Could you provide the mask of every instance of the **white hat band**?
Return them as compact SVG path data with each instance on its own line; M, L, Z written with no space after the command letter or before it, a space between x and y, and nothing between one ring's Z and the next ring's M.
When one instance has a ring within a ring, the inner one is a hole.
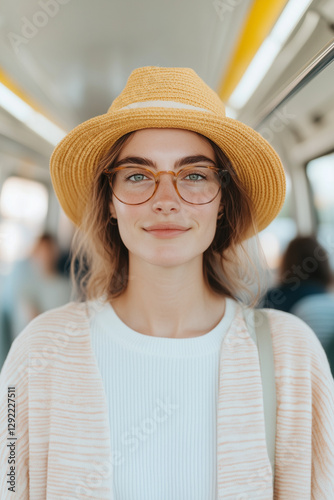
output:
M132 103L120 109L120 110L127 109L139 108L156 107L170 108L183 109L189 109L198 111L202 111L211 113L213 112L207 109L194 106L183 103L173 101L153 100L155 101L150 101L138 102Z

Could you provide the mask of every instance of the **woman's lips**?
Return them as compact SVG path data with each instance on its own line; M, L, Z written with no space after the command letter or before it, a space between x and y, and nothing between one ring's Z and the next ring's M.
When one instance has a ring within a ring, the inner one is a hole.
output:
M168 238L177 236L183 234L189 230L189 229L182 230L174 229L157 229L153 230L145 230L149 233L157 237L164 238Z

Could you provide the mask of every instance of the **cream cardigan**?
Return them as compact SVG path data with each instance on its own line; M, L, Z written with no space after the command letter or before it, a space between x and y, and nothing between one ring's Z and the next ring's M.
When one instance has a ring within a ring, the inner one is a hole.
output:
M49 311L35 318L13 342L0 376L0 500L14 499L19 500L111 500L113 458L110 443L107 404L101 377L91 345L89 318L94 313L93 302L80 303L70 302L64 306ZM257 347L246 328L241 308L238 304L236 316L223 340L220 355L219 396L217 406L217 458L218 500L334 500L334 383L326 355L318 339L305 323L290 314L268 309L274 353L277 401L277 421L274 492L272 484L272 472L266 448L261 379ZM15 399L15 430L9 436L8 423L8 387L15 387L15 392L10 388L10 399ZM9 491L12 483L15 493Z

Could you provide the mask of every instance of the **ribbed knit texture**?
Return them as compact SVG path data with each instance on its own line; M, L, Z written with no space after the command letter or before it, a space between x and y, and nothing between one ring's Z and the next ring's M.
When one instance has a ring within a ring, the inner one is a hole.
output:
M211 331L199 337L182 339L153 337L134 331L121 321L109 303L91 319L92 346L97 359L105 390L108 407L112 450L115 457L113 496L115 500L135 499L140 500L213 500L216 496L217 475L216 448L216 423L219 371L219 353L222 340L234 317L237 303L227 298L226 312L217 326Z

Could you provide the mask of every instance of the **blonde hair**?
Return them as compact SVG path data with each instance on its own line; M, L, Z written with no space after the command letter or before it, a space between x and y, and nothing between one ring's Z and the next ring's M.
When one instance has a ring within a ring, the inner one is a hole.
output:
M219 147L208 138L201 136L210 143L214 151L218 167L228 171L223 181L221 198L224 206L224 217L217 221L216 233L211 244L203 254L203 273L206 284L216 293L233 298L244 304L255 306L264 292L261 288L266 267L265 261L256 228L253 204L248 194L238 178L230 161ZM122 294L128 284L128 251L121 239L117 225L111 224L109 206L112 194L107 176L102 171L107 167L111 171L122 148L134 132L130 132L117 140L97 165L96 174L82 220L73 237L71 248L71 276L74 292L72 296L78 301L93 300L104 296L110 301ZM253 228L254 237L246 240L242 238L249 228Z

